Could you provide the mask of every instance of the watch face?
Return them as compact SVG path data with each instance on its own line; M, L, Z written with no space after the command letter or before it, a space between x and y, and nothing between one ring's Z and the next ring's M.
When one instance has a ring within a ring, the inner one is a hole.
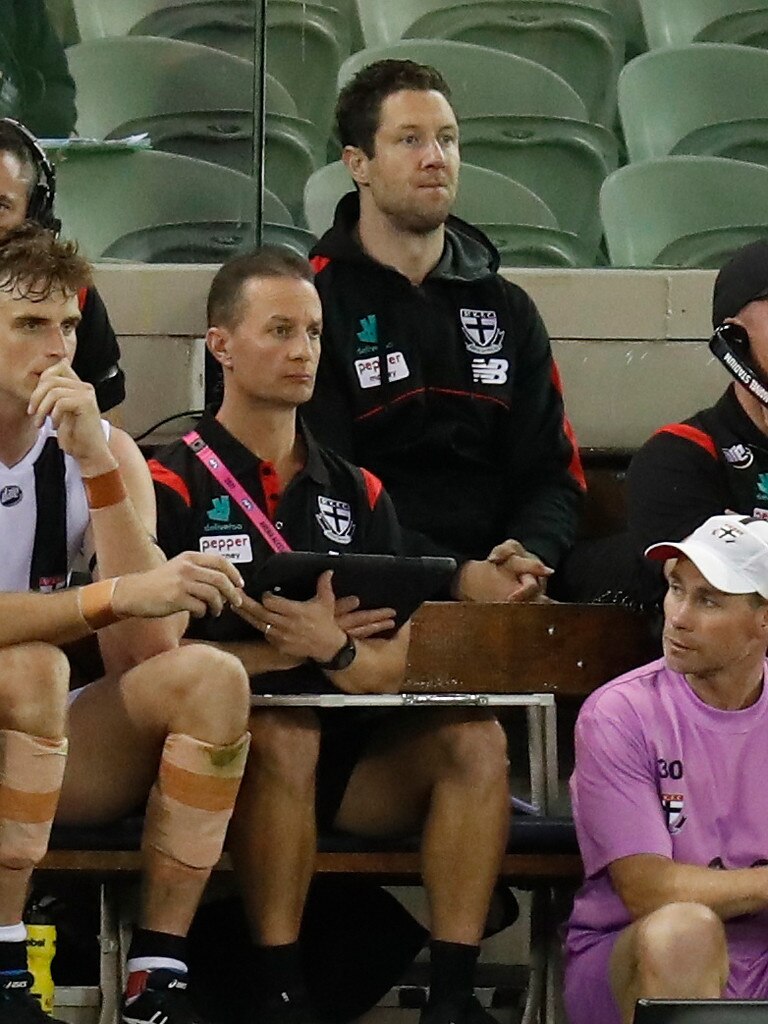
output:
M352 662L356 655L356 649L353 638L349 638L347 642L338 653L333 660L333 670L341 670L347 668Z
M325 662L316 662L318 666L322 669L330 671L339 671L349 666L353 661L356 655L356 647L353 638L348 636L344 644L334 656L329 660Z

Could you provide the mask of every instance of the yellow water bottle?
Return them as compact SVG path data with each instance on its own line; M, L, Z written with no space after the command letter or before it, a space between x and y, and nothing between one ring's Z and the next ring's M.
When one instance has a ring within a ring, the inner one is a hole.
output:
M56 950L56 926L40 904L33 903L27 915L26 925L27 933L27 949L28 967L33 979L31 994L40 1001L41 1007L47 1014L52 1015L54 1004L54 985L51 970L51 966Z

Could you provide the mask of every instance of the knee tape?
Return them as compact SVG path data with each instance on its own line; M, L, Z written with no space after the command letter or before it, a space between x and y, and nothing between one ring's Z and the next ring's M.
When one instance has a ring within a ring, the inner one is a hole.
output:
M153 847L173 860L192 868L212 868L219 859L248 753L250 737L247 733L234 743L224 746L212 745L183 734L169 734L164 745L158 776L148 800L142 846Z
M45 854L63 780L68 743L66 739L54 740L33 736L13 730L0 730L0 864L19 869L36 865Z

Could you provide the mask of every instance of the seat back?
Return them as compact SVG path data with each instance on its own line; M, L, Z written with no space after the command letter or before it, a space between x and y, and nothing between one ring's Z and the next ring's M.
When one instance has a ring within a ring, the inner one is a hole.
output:
M618 150L614 135L600 125L556 117L497 116L463 118L461 125L462 157L471 163L497 171L525 185L543 199L555 215L559 227L582 237L588 258L594 257L602 233L598 208L599 189L606 175L618 166Z
M556 229L558 225L554 216L544 202L526 187L498 173L464 163L461 168L459 186L454 212L458 216L472 223L502 223L536 225ZM304 197L304 213L306 222L313 234L320 235L331 226L336 205L344 194L355 189L352 180L343 162L337 161L318 169L307 181Z
M744 229L744 242L754 237L755 229L768 221L768 168L759 165L714 157L692 156L675 156L639 162L623 167L607 177L601 189L600 207L611 263L615 266L648 266L660 261L666 248L683 238L701 233L705 242L707 233L728 228L731 241L737 248L740 229ZM698 265L695 251L689 242L687 252L688 265ZM702 253L707 266L712 258L712 247L703 246Z
M433 66L443 75L451 89L452 103L458 117L487 114L522 114L564 117L587 121L586 107L576 93L561 77L542 65L515 54L472 44L442 39L403 39L387 44L368 48L353 54L345 60L339 71L338 83L339 89L366 65L382 59L406 59Z
M574 268L592 265L593 254L588 255L581 241L575 234L556 228L534 225L499 223L477 223L477 227L484 232L499 253L502 267ZM494 381L496 370L491 364L487 371L490 382Z
M295 101L299 114L311 121L323 132L328 129L332 115L338 67L350 49L350 24L334 6L314 0L268 0L266 20L268 71L283 84ZM83 39L119 35L157 36L202 44L252 61L254 53L254 0L119 0L77 0L76 11Z
M619 109L630 160L635 161L677 153L691 153L736 156L740 151L754 159L754 151L747 148L751 142L768 141L768 110L764 99L768 89L768 51L734 44L697 43L653 50L630 61L621 72L618 87Z
M106 152L66 153L56 160L57 178L57 214L61 217L63 235L78 240L86 256L98 258L120 239L130 233L163 225L184 225L202 235L210 229L205 226L227 224L242 227L254 224L255 187L253 179L229 169L186 157L150 151L134 152ZM274 197L265 197L265 218L290 220L287 210Z
M253 63L202 45L155 37L125 36L94 39L69 47L67 51L68 67L76 83L78 116L77 128L81 135L104 139L126 122L166 114L176 114L190 112L253 111L254 70ZM267 75L265 100L267 111L297 117L296 104L286 89L274 77Z
M425 14L406 28L403 35L410 38L444 38L487 46L520 55L548 67L570 84L584 102L590 120L610 125L615 114L617 77L624 60L623 26L617 16L602 8L558 0L466 0Z
M643 20L650 48L680 45L696 41L712 41L748 43L752 45L765 45L765 37L768 32L768 0L656 0L639 0Z

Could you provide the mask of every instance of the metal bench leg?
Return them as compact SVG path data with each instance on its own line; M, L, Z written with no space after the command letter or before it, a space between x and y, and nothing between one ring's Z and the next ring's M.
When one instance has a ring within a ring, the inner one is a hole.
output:
M536 887L531 891L529 946L529 969L526 999L521 1019L521 1024L544 1024L542 1015L545 1007L547 954L547 932L550 897L548 887Z
M535 705L526 707L527 719L528 747L531 784L531 802L537 814L550 814L558 795L558 761L557 748L556 707L554 703L547 706Z
M117 1024L119 1003L121 991L119 977L120 977L118 923L119 908L116 886L113 882L105 881L100 884L100 985L101 1005L99 1024Z

